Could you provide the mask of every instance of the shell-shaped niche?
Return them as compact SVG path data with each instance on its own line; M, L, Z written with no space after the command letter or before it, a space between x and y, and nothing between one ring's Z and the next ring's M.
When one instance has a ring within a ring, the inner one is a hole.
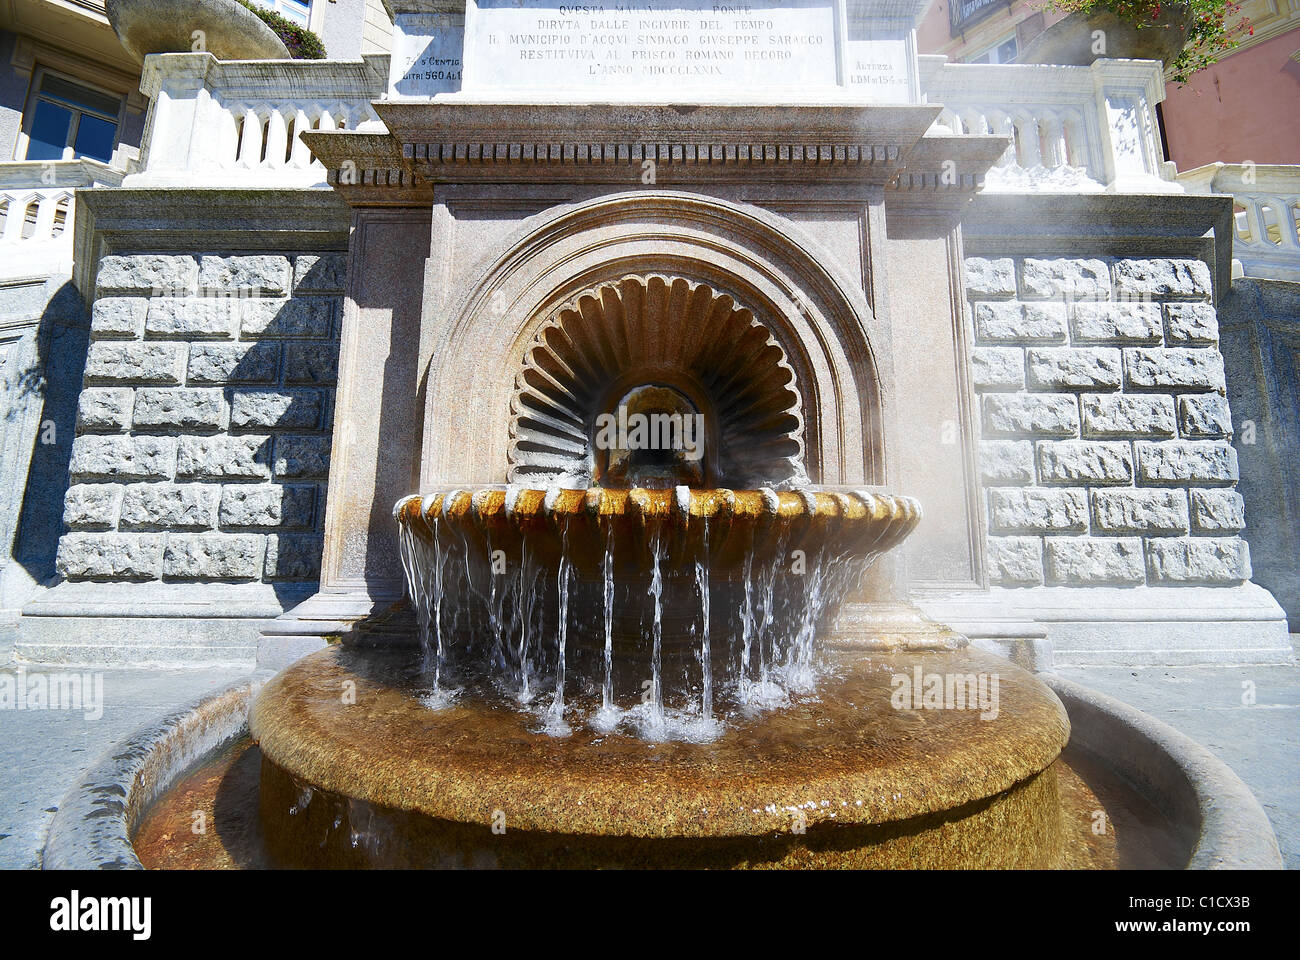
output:
M643 384L664 384L682 392L705 414L710 485L740 487L779 485L804 480L801 403L793 370L782 347L750 310L706 284L668 275L632 275L583 291L555 309L526 352L511 405L510 481L515 483L588 485L596 474L595 423L630 389Z

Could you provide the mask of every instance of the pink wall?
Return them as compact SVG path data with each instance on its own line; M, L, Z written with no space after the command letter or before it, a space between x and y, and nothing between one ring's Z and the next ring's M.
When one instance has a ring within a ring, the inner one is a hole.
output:
M1169 83L1163 113L1170 156L1182 172L1215 161L1242 163L1300 164L1300 64L1289 58L1300 46L1300 28L1245 49L1196 74L1184 88Z

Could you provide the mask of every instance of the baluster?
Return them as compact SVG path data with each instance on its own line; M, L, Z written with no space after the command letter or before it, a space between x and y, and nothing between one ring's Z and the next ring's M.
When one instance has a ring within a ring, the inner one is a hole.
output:
M996 135L1011 137L1011 142L997 162L997 166L1004 167L1015 163L1015 133L1012 121L1008 115L1002 112L990 112L989 123L989 132Z
M46 192L37 197L38 207L33 233L30 239L35 240L47 240L52 238L54 217L58 199L57 195Z
M227 169L237 166L240 148L238 118L236 112L228 109L221 109L218 122L220 126L216 159L216 163L219 168Z
M304 169L310 165L313 159L309 149L306 144L301 138L301 132L312 129L312 122L306 111L299 107L296 111L294 124L295 138L291 148L291 156L290 165L295 168Z
M1251 209L1253 225L1253 234L1250 245L1257 245L1266 249L1271 246L1268 236L1268 224L1263 210L1268 203L1267 198L1253 195L1246 199Z
M238 155L238 165L247 168L256 167L260 162L262 150L262 120L253 107L248 107L244 112L242 134Z
M270 114L267 128L264 166L275 168L283 167L287 156L288 140L287 120L280 110L273 109Z
M1037 119L1029 113L1022 113L1016 116L1015 126L1017 134L1016 140L1018 164L1025 169L1029 169L1042 164L1038 125Z
M1049 114L1043 121L1041 125L1045 149L1044 154L1044 165L1050 168L1060 167L1068 164L1068 154L1065 142L1063 126L1059 118L1053 114Z
M20 239L28 202L11 195L6 210L7 215L3 234L0 238L0 242L9 243L17 243Z
M1282 239L1282 246L1294 251L1300 249L1300 238L1297 234L1295 201L1277 197L1273 201L1278 211L1280 232Z

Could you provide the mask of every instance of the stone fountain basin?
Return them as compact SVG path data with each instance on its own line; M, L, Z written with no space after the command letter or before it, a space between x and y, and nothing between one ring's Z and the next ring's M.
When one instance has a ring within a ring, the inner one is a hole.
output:
M713 578L738 579L748 562L756 566L785 559L795 550L804 550L808 560L850 558L868 561L902 542L922 519L919 503L912 498L868 491L691 489L683 486L670 489L518 489L487 487L474 490L454 490L405 498L394 507L395 519L422 540L484 557L499 549L515 556L525 542L534 560L553 568L564 552L579 578L593 580L601 578L606 548L612 535L615 575L648 575L654 542L658 540L663 570L692 571L696 560L706 559Z
M217 799L237 790L229 773L211 774L248 737L247 710L262 684L243 683L167 713L112 747L58 806L42 861L46 869L143 868L136 844L161 834L183 836L195 805L214 800L185 792L187 783L220 783ZM1097 770L1129 786L1167 817L1178 838L1170 865L1198 869L1281 869L1282 863L1273 831L1257 800L1235 774L1208 751L1173 728L1099 692L1047 675L1042 677L1067 709L1072 734L1066 754L1082 751ZM210 832L211 844L181 842L185 856L164 861L173 866L222 867L268 865L230 857L228 827ZM256 782L252 783L252 809L238 811L243 818L256 820ZM158 848L141 847L149 864L160 864Z

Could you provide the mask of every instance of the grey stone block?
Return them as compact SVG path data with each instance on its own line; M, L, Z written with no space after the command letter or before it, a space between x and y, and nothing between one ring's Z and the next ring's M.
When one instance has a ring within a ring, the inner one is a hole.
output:
M264 577L269 580L319 580L321 555L323 548L323 539L320 535L302 534L298 535L273 535L268 538Z
M1072 326L1075 340L1081 342L1158 342L1162 335L1162 318L1159 304L1145 302L1082 302L1074 305L1072 311Z
M210 533L212 534L168 535L163 561L163 577L174 579L223 580L254 580L260 575L265 549L265 537L260 535Z
M231 395L231 414L230 423L232 429L254 428L290 428L312 430L320 428L324 404L322 391L310 389L272 390L234 390Z
M1136 445L1140 481L1149 484L1227 483L1238 480L1238 464L1236 452L1229 443L1222 441L1176 441L1154 442L1138 441Z
M176 474L178 478L207 479L235 479L244 478L269 479L272 444L271 438L266 436L215 436L211 437L184 437L180 439Z
M66 526L73 529L91 529L106 530L112 528L116 523L123 490L121 485L109 483L72 484L65 495L63 521Z
M130 428L131 414L135 399L135 390L129 387L115 388L97 388L90 387L83 389L78 402L77 427L83 431L121 431Z
M199 264L198 285L203 290L237 291L246 295L283 296L289 291L290 267L287 257L272 255L246 255L242 256L203 256Z
M1189 525L1187 496L1180 490L1118 489L1092 491L1092 499L1094 530L1107 533L1141 532L1175 534L1187 532Z
M1034 585L1043 583L1042 539L1037 537L989 537L988 545L989 580L1005 585Z
M244 338L326 338L331 335L334 300L330 298L296 298L287 300L264 300L252 299L243 301L243 315L241 334Z
M1028 484L1034 481L1033 443L1027 440L995 440L985 439L979 443L979 453L981 480L985 485Z
M69 470L72 477L115 479L170 479L176 467L178 439L169 437L142 437L86 435L74 438Z
M1227 532L1235 533L1245 527L1245 513L1243 497L1236 491L1220 489L1200 490L1195 489L1190 491L1192 524L1195 531L1204 533Z
M1009 297L1015 295L1016 287L1014 264L1012 258L988 258L970 257L965 260L966 288L968 295L972 297Z
M1251 578L1251 568L1248 548L1244 540L1236 537L1189 537L1185 538L1152 538L1147 541L1147 568L1152 583L1235 583Z
M1178 397L1180 429L1183 436L1197 438L1213 438L1229 436L1234 432L1227 398L1218 394L1204 394Z
M283 435L276 438L275 447L274 472L277 479L326 479L328 475L331 440L330 436L289 436Z
M1121 353L1115 348L1068 348L1041 348L1028 350L1027 359L1027 383L1032 387L1052 389L1116 389L1121 383Z
M120 382L165 385L181 384L185 368L187 347L185 343L168 343L97 341L90 345L85 371L87 383Z
M1083 420L1083 433L1084 437L1161 436L1172 436L1175 431L1174 400L1168 396L1109 394L1085 394L1080 397Z
M142 297L107 297L96 300L92 308L91 323L91 335L93 339L140 339L143 334L147 309L149 301Z
M336 381L338 354L338 344L329 342L317 342L295 343L285 343L285 368L284 379L287 384L331 385Z
M990 434L1051 436L1068 437L1077 435L1079 430L1078 407L1074 396L1053 394L990 394L982 398L985 431Z
M1107 584L1142 584L1145 580L1144 559L1142 541L1138 538L1056 537L1047 537L1046 542L1046 566L1049 581L1053 583L1086 585Z
M235 344L196 344L191 347L188 368L189 382L219 384L272 383L279 377L280 345L275 343L239 343Z
M1124 363L1128 386L1132 388L1198 389L1223 391L1225 385L1223 359L1218 350L1207 348L1126 348L1124 352Z
M234 297L157 298L149 302L145 326L146 336L163 339L233 339L238 330L241 302Z
M1012 347L976 347L971 351L972 376L975 387L982 390L995 389L1019 389L1024 387L1024 350Z
M1215 308L1208 303L1190 302L1172 302L1164 304L1167 342L1188 342L1213 343L1219 339L1218 323Z
M991 528L1005 532L1082 532L1086 530L1088 512L1086 495L1083 490L993 488L988 492Z
M1043 483L1085 482L1091 484L1131 483L1133 474L1131 447L1127 442L1105 441L1064 440L1039 442L1038 447L1039 476Z
M1017 342L1064 342L1068 336L1065 305L1061 303L1023 303L1015 301L996 301L975 304L975 328L977 338L988 341Z
M294 276L294 292L333 293L341 293L345 290L346 274L346 254L325 254L323 255L304 255L296 257L293 264Z
M122 503L120 525L121 529L212 529L215 525L220 487L212 484L167 484L133 484L127 488Z
M1199 260L1160 259L1122 259L1115 264L1116 286L1121 295L1161 297L1209 297L1212 291L1211 273L1205 263Z
M82 533L74 532L66 534L60 539L56 563L59 573L70 579L104 579L125 580L156 579L161 572L164 536L159 534Z
M1108 264L1103 260L1089 259L1052 258L1048 259L1026 258L1022 265L1022 291L1025 298L1071 300L1103 300L1111 298L1111 283Z
M222 391L216 388L176 388L172 389L147 388L137 391L133 420L136 429L161 428L172 430L192 429L197 430L221 428L224 417L224 403Z
M220 522L223 527L275 527L283 529L310 529L313 523L315 496L315 487L311 485L228 485L222 491L220 509Z
M101 295L120 294L183 295L193 292L197 283L198 265L193 257L166 255L129 255L125 256L106 256L101 260L97 277L97 286Z

